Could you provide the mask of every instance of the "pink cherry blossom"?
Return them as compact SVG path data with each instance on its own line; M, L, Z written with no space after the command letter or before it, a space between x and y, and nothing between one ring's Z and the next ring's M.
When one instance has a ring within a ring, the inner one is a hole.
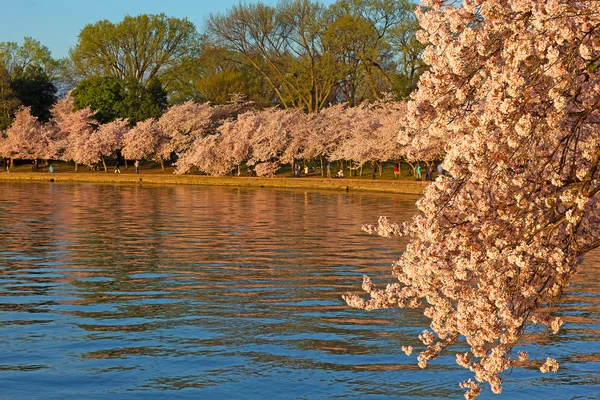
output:
M417 13L422 27L419 37L429 44L422 57L430 66L407 105L407 122L398 137L406 157L415 160L441 157L449 175L439 178L425 190L424 197L417 203L421 213L405 225L395 225L382 218L379 225L365 228L388 236L407 235L412 238L401 258L393 264L393 274L397 281L380 290L366 277L363 287L371 297L366 300L350 293L345 298L349 305L369 309L397 307L423 308L425 316L431 319L430 331L421 335L424 346L417 361L422 368L461 338L469 347L469 351L456 357L458 364L472 371L474 379L462 383L470 399L481 393L480 383L487 383L495 394L502 392L502 373L513 365L513 352L527 327L540 327L550 333L559 331L562 321L550 314L585 253L600 245L600 70L590 62L600 56L600 15L594 1L468 0L461 2L427 0ZM556 371L559 363L549 358L541 368L542 372Z

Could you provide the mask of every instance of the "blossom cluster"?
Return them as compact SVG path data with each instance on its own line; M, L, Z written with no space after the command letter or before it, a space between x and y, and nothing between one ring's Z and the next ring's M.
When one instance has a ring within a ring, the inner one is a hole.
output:
M406 154L419 158L442 153L444 169L449 172L431 184L417 204L421 213L410 222L400 226L381 220L378 226L366 226L366 230L386 236L408 235L411 240L401 258L392 265L397 282L379 290L367 277L362 286L371 296L366 300L352 293L345 297L348 304L359 308L420 307L431 321L430 330L420 336L424 346L418 358L421 368L458 340L465 341L470 350L457 356L457 363L473 372L474 379L463 383L467 398L474 398L481 391L481 383L487 383L495 394L502 391L502 373L526 355L512 355L527 326L537 326L557 334L563 322L551 313L585 254L600 245L600 18L597 2L564 0L466 0L461 2L430 0L418 12L422 29L418 37L429 45L422 56L430 66L407 105L409 129L405 130ZM541 367L542 372L557 371L559 362L549 357Z

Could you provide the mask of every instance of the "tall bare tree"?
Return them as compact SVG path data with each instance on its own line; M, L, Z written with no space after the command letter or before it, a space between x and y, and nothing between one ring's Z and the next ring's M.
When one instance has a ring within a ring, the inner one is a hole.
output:
M240 4L233 7L225 14L211 14L207 21L207 32L216 43L242 55L245 62L261 73L284 107L298 107L310 112L319 111L330 98L332 90L339 79L339 70L335 59L326 47L323 37L326 28L325 9L321 4L307 0L282 0L274 7L261 4Z

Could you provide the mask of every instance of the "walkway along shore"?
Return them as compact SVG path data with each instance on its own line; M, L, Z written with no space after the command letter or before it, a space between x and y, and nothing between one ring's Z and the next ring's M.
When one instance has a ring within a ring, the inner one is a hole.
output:
M34 173L16 172L0 173L0 181L43 182L67 183L72 182L127 184L169 184L211 186L287 188L298 188L343 191L362 191L422 195L424 189L429 182L420 182L401 180L390 180L386 179L374 180L345 178L339 179L315 177L301 178L286 178L276 177L272 178L252 177L218 177L198 175L150 174L140 174L86 173L71 173L67 172L53 173L40 172Z

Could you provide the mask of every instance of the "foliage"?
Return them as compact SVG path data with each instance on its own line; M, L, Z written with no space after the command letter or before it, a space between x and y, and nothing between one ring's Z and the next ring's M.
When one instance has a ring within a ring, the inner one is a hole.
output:
M327 8L317 2L306 0L281 1L272 7L264 4L240 4L231 8L226 14L210 15L207 25L209 37L216 47L225 49L234 56L229 57L252 68L262 76L284 108L302 108L309 112L315 112L334 102L348 102L352 107L366 100L384 99L384 93L395 91L401 97L406 97L415 86L416 80L425 67L420 61L420 54L423 48L414 38L417 28L413 11L414 6L409 0L339 0Z
M11 86L16 96L24 106L30 107L32 115L36 116L41 122L48 122L51 116L50 109L57 100L57 89L50 77L41 67L30 65L23 71L15 74L15 77L12 79Z
M2 112L0 116L0 129L8 127L19 105L30 107L31 113L43 122L47 122L50 117L50 109L55 102L57 90L55 83L59 72L60 62L52 58L50 50L38 41L30 37L25 37L22 46L14 42L0 42L0 108Z
M13 116L18 109L21 103L11 87L11 80L8 71L0 64L0 132L10 126L13 120Z
M331 53L327 52L323 42L323 33L325 24L324 15L325 10L322 5L305 0L279 2L275 8L260 3L254 4L239 4L231 8L226 15L210 15L207 25L207 30L217 44L239 54L247 65L251 66L264 77L284 108L295 107L311 112L321 109L327 102L338 79L335 63Z
M159 118L167 104L167 96L159 81L155 79L149 83L148 88L142 87L135 82L127 82L114 77L101 77L82 80L72 92L74 106L76 110L88 107L95 112L94 118L102 124L110 122L119 118L128 119L132 124L150 118Z
M168 87L170 72L197 57L201 38L192 23L185 19L172 18L162 14L145 14L137 16L127 16L121 21L115 24L106 20L87 25L80 31L78 44L70 51L70 57L77 72L86 78L101 77L113 77L126 82L135 82L138 86L146 88L156 78L163 80Z
M59 72L60 62L52 58L50 50L38 41L30 37L25 37L22 46L15 42L0 42L0 64L7 70L9 75L12 77L22 74L30 68L43 71L47 75L50 80L54 80Z
M194 86L201 101L218 105L227 104L233 94L244 94L247 100L258 107L267 107L273 104L275 97L274 91L269 88L263 76L250 66L244 64L239 55L224 48L217 47L212 44L208 43L203 47L199 62L202 67L202 72L193 79Z

